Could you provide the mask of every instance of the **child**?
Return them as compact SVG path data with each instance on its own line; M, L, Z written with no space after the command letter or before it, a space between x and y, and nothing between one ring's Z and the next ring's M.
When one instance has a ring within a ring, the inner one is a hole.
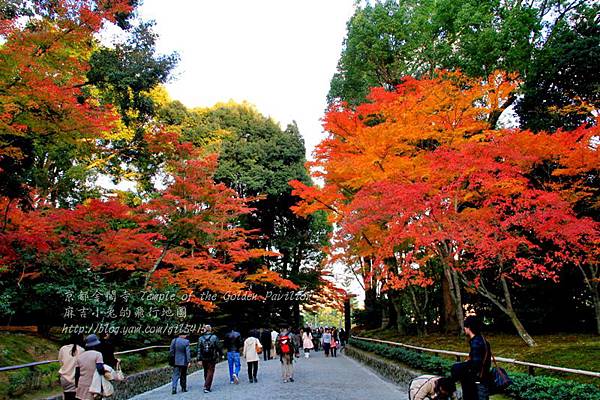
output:
M448 378L431 375L422 375L412 380L409 386L409 400L446 400L450 399L455 400L456 398L454 394L456 390L455 382Z

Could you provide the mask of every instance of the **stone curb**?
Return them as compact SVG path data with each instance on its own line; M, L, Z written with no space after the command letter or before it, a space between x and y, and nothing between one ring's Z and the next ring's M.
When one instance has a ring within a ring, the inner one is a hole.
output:
M407 387L412 379L423 374L422 372L410 368L404 365L386 359L377 355L356 348L349 345L347 345L344 350L344 354L367 366L381 376L388 379L397 384L402 385Z

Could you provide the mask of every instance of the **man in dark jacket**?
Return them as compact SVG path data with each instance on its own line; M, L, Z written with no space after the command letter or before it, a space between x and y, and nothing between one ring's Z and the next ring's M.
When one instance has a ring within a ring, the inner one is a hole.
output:
M263 351L264 361L271 359L271 352L272 344L271 333L269 329L265 328L261 330L260 339L259 339L263 347Z
M469 339L470 348L469 359L465 362L455 364L452 368L452 376L455 381L460 381L463 393L463 400L489 400L489 384L491 377L490 369L491 367L491 347L481 334L482 326L480 319L475 316L468 316L464 322L464 331Z
M176 394L178 381L179 381L183 392L187 392L187 371L191 363L190 344L186 334L181 333L178 337L172 340L170 347L170 358L173 364L172 387L172 394Z
M214 376L215 368L217 362L221 356L221 345L217 336L212 331L212 327L209 325L205 325L203 335L199 337L198 346L198 360L202 362L205 382L204 387L204 393L210 393Z
M243 342L241 336L241 334L232 328L230 332L225 335L224 342L224 346L227 352L227 356L229 369L230 379L230 383L239 384L239 373L241 368L240 357L240 349L243 348Z

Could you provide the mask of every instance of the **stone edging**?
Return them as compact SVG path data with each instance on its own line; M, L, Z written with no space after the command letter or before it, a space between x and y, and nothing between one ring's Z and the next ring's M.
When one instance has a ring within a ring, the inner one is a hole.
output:
M126 381L122 382L113 382L115 390L115 395L109 398L112 400L124 400L129 399L134 396L152 390L170 382L171 380L173 368L169 366L157 368L128 375ZM194 361L188 371L188 375L200 369L202 366ZM62 395L53 397L47 398L45 400L62 400Z
M397 384L408 386L411 380L423 373L419 372L406 366L386 359L377 355L356 348L350 345L347 345L344 350L344 354L354 359L367 366L378 374L388 379Z

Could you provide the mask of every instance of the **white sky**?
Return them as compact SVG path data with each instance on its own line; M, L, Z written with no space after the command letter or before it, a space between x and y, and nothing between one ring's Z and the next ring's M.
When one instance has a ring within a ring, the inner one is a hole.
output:
M256 105L260 112L279 121L283 128L295 119L307 145L307 157L323 136L320 119L326 106L326 96L331 78L335 71L346 29L346 22L353 13L353 0L172 0L144 0L139 14L144 20L152 19L156 21L155 31L159 34L158 51L162 53L179 52L181 59L173 80L166 86L172 98L179 100L188 107L211 106L220 101L248 101Z
M346 31L346 23L354 11L354 0L174 0L145 0L138 13L143 20L156 20L155 32L159 35L157 50L164 54L177 51L181 59L172 81L166 85L170 96L189 107L209 106L232 99L239 102L245 100L255 105L262 114L273 117L283 127L295 119L305 140L308 158L314 148L324 137L321 121L326 105L326 95L340 55ZM361 301L364 295L355 281L350 290L358 294ZM336 278L345 275L343 266L335 266Z

